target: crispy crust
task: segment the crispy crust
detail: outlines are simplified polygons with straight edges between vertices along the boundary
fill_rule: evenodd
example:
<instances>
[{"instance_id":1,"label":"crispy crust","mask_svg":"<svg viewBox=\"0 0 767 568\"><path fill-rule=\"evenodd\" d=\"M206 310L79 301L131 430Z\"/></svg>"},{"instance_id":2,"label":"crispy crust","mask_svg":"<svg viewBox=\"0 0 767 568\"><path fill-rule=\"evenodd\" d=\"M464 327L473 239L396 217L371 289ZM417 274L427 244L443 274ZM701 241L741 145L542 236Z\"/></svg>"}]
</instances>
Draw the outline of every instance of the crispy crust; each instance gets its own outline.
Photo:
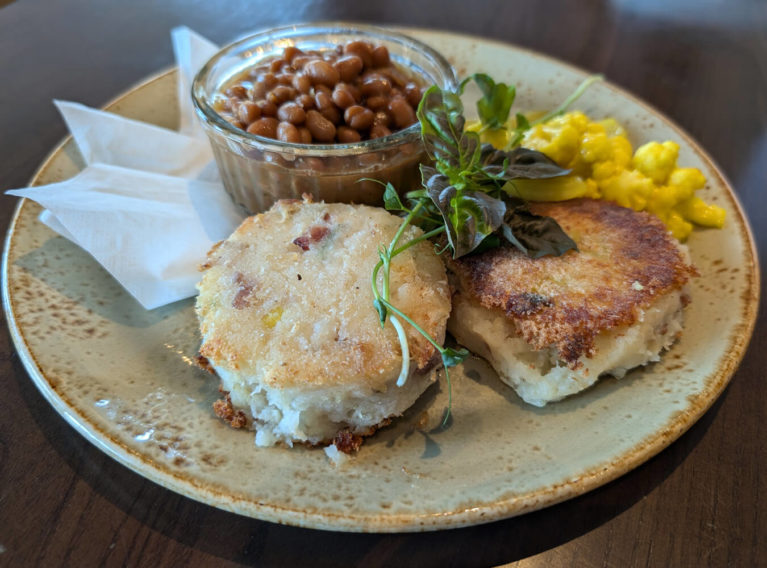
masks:
<instances>
[{"instance_id":1,"label":"crispy crust","mask_svg":"<svg viewBox=\"0 0 767 568\"><path fill-rule=\"evenodd\" d=\"M223 390L224 398L218 400L213 403L213 409L215 414L225 422L233 429L238 429L246 427L248 423L247 418L243 411L237 410L234 407L231 401L230 394Z\"/></svg>"},{"instance_id":2,"label":"crispy crust","mask_svg":"<svg viewBox=\"0 0 767 568\"><path fill-rule=\"evenodd\" d=\"M659 219L646 213L639 213L605 201L579 199L566 202L530 204L532 212L553 217L577 243L579 252L570 251L559 257L528 258L509 245L480 254L449 261L449 267L457 278L458 293L467 295L486 308L502 310L515 325L520 335L536 350L555 345L561 359L574 369L580 357L593 355L595 336L604 331L636 323L641 312L662 295L682 287L696 272Z\"/></svg>"}]
</instances>

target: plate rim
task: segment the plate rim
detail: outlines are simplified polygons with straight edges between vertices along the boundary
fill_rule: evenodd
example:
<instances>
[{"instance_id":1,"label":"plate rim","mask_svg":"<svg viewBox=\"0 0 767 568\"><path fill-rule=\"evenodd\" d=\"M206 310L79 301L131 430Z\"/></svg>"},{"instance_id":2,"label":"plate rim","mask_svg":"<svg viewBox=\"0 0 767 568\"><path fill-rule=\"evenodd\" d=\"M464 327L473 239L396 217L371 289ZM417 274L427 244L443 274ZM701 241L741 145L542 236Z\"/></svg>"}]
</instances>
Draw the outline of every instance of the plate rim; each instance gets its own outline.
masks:
<instances>
[{"instance_id":1,"label":"plate rim","mask_svg":"<svg viewBox=\"0 0 767 568\"><path fill-rule=\"evenodd\" d=\"M25 369L42 395L73 428L107 455L144 478L196 501L257 519L303 527L354 532L416 532L469 526L516 516L556 504L593 490L625 474L658 454L692 427L723 393L744 357L756 324L761 294L761 277L758 254L748 218L732 186L717 164L687 132L665 114L617 85L604 80L604 84L620 96L628 99L670 126L713 172L726 192L740 221L738 227L744 242L744 251L750 259L748 295L741 318L744 327L729 339L728 350L706 386L684 410L650 438L641 441L608 464L599 464L583 471L578 477L526 493L520 497L510 497L490 503L436 514L424 513L395 513L386 515L346 515L324 512L308 512L299 508L282 507L258 502L196 483L192 477L181 477L116 440L77 412L77 408L50 384L34 356L14 315L8 268L16 228L28 199L22 198L17 204L6 233L2 256L2 303L12 340ZM541 58L582 75L589 75L589 71L553 57L507 42L443 30L391 26L409 33L437 36L458 36L468 40L514 50L535 58ZM156 82L176 73L178 68L171 66L151 75L121 92L100 107L108 111L128 97ZM49 152L30 179L29 186L34 186L73 137L69 134Z\"/></svg>"}]
</instances>

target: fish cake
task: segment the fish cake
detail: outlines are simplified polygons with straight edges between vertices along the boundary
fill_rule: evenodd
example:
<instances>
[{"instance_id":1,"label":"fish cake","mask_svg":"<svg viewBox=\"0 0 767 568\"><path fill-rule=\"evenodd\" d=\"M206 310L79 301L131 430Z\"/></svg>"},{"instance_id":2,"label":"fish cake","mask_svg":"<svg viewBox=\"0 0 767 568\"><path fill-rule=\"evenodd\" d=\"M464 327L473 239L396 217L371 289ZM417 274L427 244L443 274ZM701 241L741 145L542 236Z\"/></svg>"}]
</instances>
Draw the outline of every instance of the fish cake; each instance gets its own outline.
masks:
<instances>
[{"instance_id":1,"label":"fish cake","mask_svg":"<svg viewBox=\"0 0 767 568\"><path fill-rule=\"evenodd\" d=\"M563 202L530 203L532 212L554 218L577 244L578 251L531 259L509 245L448 262L454 287L453 312L447 327L460 343L489 361L504 382L510 384L525 401L540 407L589 387L602 373L621 377L631 368L658 360L661 352L672 344L682 329L682 308L687 300L685 285L696 272L688 260L686 248L678 244L658 218L604 201L580 199Z\"/></svg>"},{"instance_id":2,"label":"fish cake","mask_svg":"<svg viewBox=\"0 0 767 568\"><path fill-rule=\"evenodd\" d=\"M202 337L200 352L219 376L225 396L215 411L232 425L255 428L257 446L296 443L321 444L336 440L340 450L355 449L362 437L406 410L434 380L440 353L426 339L405 323L410 353L410 375L402 388L395 385L402 366L401 345L391 323L381 326L373 304L371 277L380 246L387 246L401 224L401 219L379 208L358 205L281 201L264 213L246 219L230 237L212 249L205 264L196 306ZM394 258L391 268L391 301L439 342L443 342L451 300L444 266L429 242L421 242ZM410 226L399 242L404 243L422 233Z\"/></svg>"}]
</instances>

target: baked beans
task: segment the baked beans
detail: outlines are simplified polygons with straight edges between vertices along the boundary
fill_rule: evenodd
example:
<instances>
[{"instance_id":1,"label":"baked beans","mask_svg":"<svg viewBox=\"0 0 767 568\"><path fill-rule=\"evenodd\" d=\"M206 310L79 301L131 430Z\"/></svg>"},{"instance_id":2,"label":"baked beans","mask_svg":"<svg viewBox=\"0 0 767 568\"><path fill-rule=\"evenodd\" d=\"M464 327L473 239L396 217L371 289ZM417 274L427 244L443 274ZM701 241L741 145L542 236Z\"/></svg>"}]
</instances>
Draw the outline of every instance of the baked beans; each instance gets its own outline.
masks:
<instances>
[{"instance_id":1,"label":"baked beans","mask_svg":"<svg viewBox=\"0 0 767 568\"><path fill-rule=\"evenodd\" d=\"M215 110L232 125L253 134L292 143L351 143L385 136L408 127L417 121L416 110L423 92L424 82L422 78L408 73L392 62L387 47L364 41L353 41L325 51L304 51L294 46L286 47L282 54L260 62L254 67L237 76L224 87L214 103Z\"/></svg>"}]
</instances>

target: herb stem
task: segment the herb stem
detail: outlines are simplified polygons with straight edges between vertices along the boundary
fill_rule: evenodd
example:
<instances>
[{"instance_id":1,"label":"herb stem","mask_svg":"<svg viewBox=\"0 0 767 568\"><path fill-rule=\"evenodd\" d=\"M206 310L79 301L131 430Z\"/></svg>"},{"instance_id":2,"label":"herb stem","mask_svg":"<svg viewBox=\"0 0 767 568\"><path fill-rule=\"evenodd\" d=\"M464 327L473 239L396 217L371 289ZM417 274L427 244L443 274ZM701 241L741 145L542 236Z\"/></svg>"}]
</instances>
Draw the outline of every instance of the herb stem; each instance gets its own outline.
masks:
<instances>
[{"instance_id":1,"label":"herb stem","mask_svg":"<svg viewBox=\"0 0 767 568\"><path fill-rule=\"evenodd\" d=\"M403 312L394 306L387 300L383 298L382 302L386 307L389 310L400 316L402 318L421 334L442 354L447 350L441 346L424 330L413 320Z\"/></svg>"},{"instance_id":2,"label":"herb stem","mask_svg":"<svg viewBox=\"0 0 767 568\"><path fill-rule=\"evenodd\" d=\"M592 84L603 79L603 75L592 75L583 81L559 106L540 117L528 123L527 128L518 128L513 131L513 135L505 147L507 151L513 148L519 144L524 136L524 132L535 126L546 122L564 113Z\"/></svg>"},{"instance_id":3,"label":"herb stem","mask_svg":"<svg viewBox=\"0 0 767 568\"><path fill-rule=\"evenodd\" d=\"M415 206L408 214L403 221L389 246L388 250L390 257L394 256L394 248L404 232L407 227L410 223L413 218L424 205L424 201L419 201Z\"/></svg>"},{"instance_id":4,"label":"herb stem","mask_svg":"<svg viewBox=\"0 0 767 568\"><path fill-rule=\"evenodd\" d=\"M388 278L384 277L384 292L382 295L378 290L377 283L379 270L390 263L384 259L387 257L390 259L417 244L445 232L446 228L443 225L412 239L402 246L392 250L392 248L399 239L404 229L411 221L410 214L403 222L398 232L386 252L380 251L381 260L379 260L373 270L371 282L375 299L389 298L388 291ZM415 207L411 213L414 213L423 206L422 202ZM387 274L389 269L387 265Z\"/></svg>"},{"instance_id":5,"label":"herb stem","mask_svg":"<svg viewBox=\"0 0 767 568\"><path fill-rule=\"evenodd\" d=\"M401 347L401 354L403 363L396 384L398 387L402 387L405 383L409 375L409 361L410 357L408 340L404 329L396 316L390 314L389 318L393 326L397 332Z\"/></svg>"},{"instance_id":6,"label":"herb stem","mask_svg":"<svg viewBox=\"0 0 767 568\"><path fill-rule=\"evenodd\" d=\"M388 316L397 333L401 348L402 365L397 381L397 386L400 387L404 385L409 375L410 359L408 340L403 327L397 318L387 313L391 306L389 302L390 292L390 282L391 262L393 257L427 237L423 235L410 241L398 249L394 249L407 227L425 203L421 200L408 214L401 224L388 247L379 251L380 260L374 268L371 283L373 290L375 305L386 307L386 311L379 311L379 316L383 327ZM381 268L384 268L383 283L383 291L379 292L377 282L377 278ZM416 326L420 333L425 333L420 328ZM409 317L405 319L415 325Z\"/></svg>"},{"instance_id":7,"label":"herb stem","mask_svg":"<svg viewBox=\"0 0 767 568\"><path fill-rule=\"evenodd\" d=\"M431 238L445 232L446 229L444 225L433 230L423 234L409 241L404 245L397 249L392 252L392 257L397 255L403 252L409 248L423 241Z\"/></svg>"},{"instance_id":8,"label":"herb stem","mask_svg":"<svg viewBox=\"0 0 767 568\"><path fill-rule=\"evenodd\" d=\"M603 75L592 75L584 80L558 107L535 120L530 122L530 126L534 126L545 122L564 113L577 99L581 97L588 87L594 83L603 79Z\"/></svg>"}]
</instances>

